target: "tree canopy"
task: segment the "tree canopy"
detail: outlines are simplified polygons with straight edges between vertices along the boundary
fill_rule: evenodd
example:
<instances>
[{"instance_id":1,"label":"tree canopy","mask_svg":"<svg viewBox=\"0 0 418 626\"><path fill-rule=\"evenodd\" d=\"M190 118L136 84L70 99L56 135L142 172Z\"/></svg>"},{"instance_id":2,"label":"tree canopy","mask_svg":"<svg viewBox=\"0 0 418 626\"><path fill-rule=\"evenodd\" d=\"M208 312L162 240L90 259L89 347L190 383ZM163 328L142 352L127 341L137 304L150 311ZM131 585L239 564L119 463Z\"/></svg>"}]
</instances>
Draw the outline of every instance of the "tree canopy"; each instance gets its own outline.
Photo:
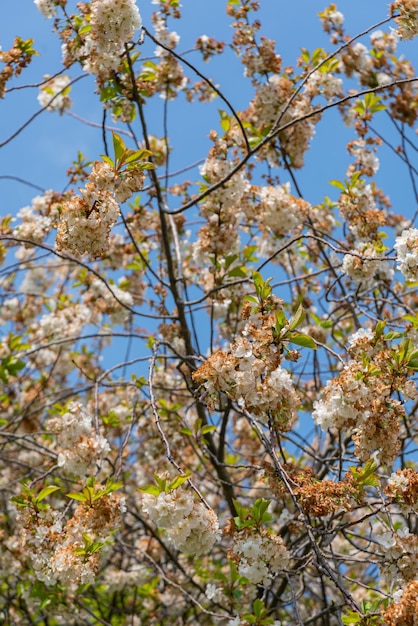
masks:
<instances>
[{"instance_id":1,"label":"tree canopy","mask_svg":"<svg viewBox=\"0 0 418 626\"><path fill-rule=\"evenodd\" d=\"M205 23L188 35L193 47L183 50L180 39L191 24L184 15L194 4L175 0L97 0L79 4L65 0L34 0L60 43L62 57L51 59L51 73L32 80L31 69L40 53L35 40L16 36L11 47L0 51L0 96L6 102L37 90L39 109L22 123L11 113L0 144L5 151L34 126L39 115L64 125L76 120L81 145L84 131L97 133L97 154L78 153L66 166L65 186L43 189L18 162L9 180L38 189L30 204L12 213L4 196L0 227L0 474L1 478L0 619L4 624L151 626L196 624L234 626L417 626L418 609L417 439L418 299L417 156L418 79L407 53L418 30L418 0L399 0L376 8L376 21L361 32L347 32L342 6L331 4L316 16L324 34L317 48L303 48L289 66L285 50L271 38L271 23L289 8L254 0L224 0L225 41L205 32ZM78 102L88 93L101 115L93 120ZM197 161L192 149L196 119L203 139ZM235 95L228 87L238 75L241 87ZM326 133L326 155L316 149Z\"/></svg>"}]
</instances>

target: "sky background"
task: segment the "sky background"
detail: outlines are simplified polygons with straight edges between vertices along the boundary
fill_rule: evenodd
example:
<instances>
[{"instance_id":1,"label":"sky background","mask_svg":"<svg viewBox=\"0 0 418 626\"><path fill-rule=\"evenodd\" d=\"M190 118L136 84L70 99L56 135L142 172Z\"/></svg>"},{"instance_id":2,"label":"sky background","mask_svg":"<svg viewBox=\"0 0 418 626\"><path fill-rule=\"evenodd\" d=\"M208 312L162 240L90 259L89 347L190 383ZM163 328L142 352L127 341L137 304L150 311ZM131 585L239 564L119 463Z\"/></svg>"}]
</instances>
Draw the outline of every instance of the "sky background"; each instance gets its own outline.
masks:
<instances>
[{"instance_id":1,"label":"sky background","mask_svg":"<svg viewBox=\"0 0 418 626\"><path fill-rule=\"evenodd\" d=\"M2 177L17 176L44 189L63 190L67 183L66 171L80 150L88 160L95 161L104 151L100 127L88 126L69 116L44 111L11 141L0 148L0 215L14 214L40 192L28 186ZM19 80L10 85L27 86L10 92L0 103L0 144L17 131L39 110L37 85L46 73L52 75L62 69L60 43L56 35L52 33L53 20L47 20L40 14L31 0L1 1L0 44L3 50L8 50L17 34L24 39L31 37L39 54ZM284 65L294 65L302 47L312 50L323 46L328 52L333 50L316 14L325 8L326 3L309 0L260 0L261 10L258 15L263 25L262 34L275 40ZM328 184L331 179L344 179L347 166L351 160L343 146L354 137L353 131L344 126L337 110L329 110L317 126L311 149L306 155L304 168L297 172L297 180L304 196L311 204L320 203L328 195L335 200L339 191ZM208 138L211 128L219 129L219 108L225 109L225 105L217 99L211 104L188 104L182 95L168 106L168 133L173 150L170 156L170 170L175 171L204 158L212 144ZM183 19L169 21L169 28L177 31L181 38L177 52L190 51L198 37L204 34L229 43L232 33L229 20L225 13L226 0L183 0ZM192 52L186 57L216 83L237 110L247 108L252 95L250 81L243 79L243 66L232 51L205 63L197 52ZM381 168L375 179L390 198L395 211L411 218L417 207L407 168L383 146L379 153ZM388 16L388 3L381 0L344 0L337 5L345 16L346 32L353 36ZM100 126L102 113L92 77L85 76L72 88L73 113ZM145 107L150 132L161 137L163 133L163 100L154 97ZM399 140L387 115L381 114L375 125L387 140L397 145ZM151 14L157 8L150 0L137 2L145 25L152 33ZM398 53L412 60L418 60L418 40L399 45ZM141 56L153 56L154 44L146 43ZM184 174L184 179L199 180L199 173L196 169ZM73 77L81 76L80 68L74 68L70 72ZM368 46L369 36L360 39ZM290 179L283 173L282 183ZM133 127L140 133L138 121ZM119 362L121 353L113 354ZM410 137L416 140L414 133L410 131Z\"/></svg>"},{"instance_id":2,"label":"sky background","mask_svg":"<svg viewBox=\"0 0 418 626\"><path fill-rule=\"evenodd\" d=\"M80 149L89 160L96 160L103 151L100 128L89 127L66 115L43 112L13 140L0 149L0 175L18 176L44 188L63 189L67 181L65 171ZM0 31L0 44L5 51L10 47L15 36L34 38L34 47L40 53L14 85L28 85L8 94L0 103L0 144L40 109L37 102L38 88L30 85L38 84L45 73L53 74L61 69L60 41L52 32L53 20L47 20L38 11L32 0L0 1L1 10ZM261 10L258 15L263 25L262 33L276 40L277 48L283 59L283 66L294 64L302 46L311 50L320 46L331 52L332 47L322 30L317 13L325 8L326 3L309 0L295 0L291 3L275 0L260 0ZM340 122L338 111L331 110L326 113L317 127L311 150L306 156L306 167L297 175L303 194L312 203L320 202L326 194L336 197L337 191L328 185L329 179L343 179L349 158L342 146L354 135ZM171 154L171 169L176 170L205 157L210 144L208 135L211 128L219 128L218 109L226 106L217 99L213 104L189 104L181 97L170 103L168 113L169 137L174 148ZM169 22L181 37L177 51L191 50L198 36L205 34L228 42L231 36L230 20L225 13L226 0L183 0L183 19ZM249 81L243 79L243 67L232 51L205 64L198 53L193 52L186 56L217 84L238 110L246 108L252 93ZM391 158L386 166L384 148L381 153L381 169L376 179L390 196L395 209L409 216L414 213L415 203L406 169L399 160ZM385 18L388 13L388 3L378 0L345 0L337 4L345 16L346 31L353 36ZM102 114L91 77L85 77L72 88L73 112L92 122L101 123ZM34 190L11 180L0 179L1 199L1 215L13 213L30 202ZM159 136L163 134L163 101L154 98L145 108L151 132ZM151 14L157 7L147 0L137 2L145 25L151 30ZM418 59L418 42L401 43L399 49L411 60ZM398 141L389 120L382 114L378 127L388 139ZM151 55L155 46L147 44L143 49L143 56ZM195 172L184 176L195 181L199 175ZM77 68L70 71L73 77L82 74ZM367 35L362 41L367 45L369 40Z\"/></svg>"}]
</instances>

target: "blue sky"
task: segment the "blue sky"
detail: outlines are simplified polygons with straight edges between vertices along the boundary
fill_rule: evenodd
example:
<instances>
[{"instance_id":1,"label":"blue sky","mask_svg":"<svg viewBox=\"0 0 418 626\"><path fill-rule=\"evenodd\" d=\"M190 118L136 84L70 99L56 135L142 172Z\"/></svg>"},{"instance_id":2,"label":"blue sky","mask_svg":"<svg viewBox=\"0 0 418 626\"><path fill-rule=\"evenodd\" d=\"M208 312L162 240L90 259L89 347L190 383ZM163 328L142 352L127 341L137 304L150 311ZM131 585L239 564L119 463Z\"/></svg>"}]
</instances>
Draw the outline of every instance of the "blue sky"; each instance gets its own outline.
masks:
<instances>
[{"instance_id":1,"label":"blue sky","mask_svg":"<svg viewBox=\"0 0 418 626\"><path fill-rule=\"evenodd\" d=\"M63 190L67 182L66 171L80 149L88 160L96 160L103 151L100 128L87 127L73 118L55 113L43 112L11 142L0 149L0 175L18 176L47 189ZM41 81L44 74L53 74L61 69L60 42L51 31L53 22L42 17L31 0L16 0L12 2L3 2L0 26L0 46L7 51L16 35L24 38L33 37L39 55L15 85L29 85L24 89L13 91L0 101L0 144L40 109L37 100L38 88L31 86ZM331 52L332 48L316 14L325 8L326 3L309 0L294 0L290 3L279 0L260 0L261 8L259 18L263 25L263 34L276 40L284 65L294 65L302 47L312 50L319 46ZM353 131L344 127L336 110L329 110L318 125L311 149L306 156L304 169L296 174L305 199L313 204L321 202L326 195L336 198L339 192L328 184L330 179L343 179L349 158L344 146L354 136ZM212 128L220 129L218 109L226 106L217 100L212 104L187 104L182 96L169 104L168 114L169 136L174 149L171 155L171 169L176 170L205 157L210 146L208 135ZM226 0L183 0L183 20L169 22L180 35L179 52L191 49L197 37L205 34L228 42L232 33L225 11ZM238 110L247 107L252 93L251 88L243 78L243 66L231 51L226 58L217 58L206 65L196 53L188 54L188 61L195 61L199 68L217 84ZM395 211L409 217L415 212L416 203L406 168L396 158L384 159L390 152L383 147L380 153L381 167L376 179L390 197ZM388 4L379 0L342 0L337 7L344 13L347 32L353 36L386 17ZM73 112L92 122L101 123L102 113L91 77L84 77L72 89ZM0 215L13 214L30 202L36 191L15 181L0 179L1 200ZM145 107L150 131L159 136L163 135L163 101L156 97ZM152 31L150 16L156 8L149 0L137 2L145 25ZM379 119L379 129L386 138L399 143L390 123L383 114ZM410 59L418 59L418 41L400 45L398 49ZM197 180L199 176L196 171L184 174L185 179ZM152 54L154 45L144 46L143 56ZM70 72L75 77L82 73L76 68ZM114 358L121 359L117 348ZM362 40L367 45L370 40L366 37ZM284 172L283 182L289 179Z\"/></svg>"},{"instance_id":2,"label":"blue sky","mask_svg":"<svg viewBox=\"0 0 418 626\"><path fill-rule=\"evenodd\" d=\"M62 189L66 183L65 171L80 149L92 161L103 152L100 129L88 127L67 116L44 112L15 139L0 150L0 174L19 176L45 188ZM260 19L263 25L263 34L276 40L285 65L293 65L301 47L312 49L323 46L328 50L332 49L316 15L327 4L310 0L297 0L290 3L277 0L261 0ZM54 21L43 18L31 0L17 0L12 3L3 3L0 30L0 43L4 51L9 48L15 35L35 38L34 46L40 53L16 84L35 84L47 73L52 74L61 69L60 43L51 30ZM317 127L317 132L306 160L306 167L298 176L302 190L311 203L320 202L325 195L334 193L327 180L344 178L348 157L342 147L352 135L339 121L337 111L329 111ZM204 157L210 144L207 138L210 128L218 128L219 119L217 108L226 108L218 100L211 105L187 104L182 97L169 105L169 135L174 147L171 157L171 168L177 169ZM181 36L179 51L189 50L198 36L206 34L228 42L232 32L225 11L226 0L183 0L183 20L172 20L172 26ZM218 58L205 65L195 52L186 57L217 83L238 110L247 106L252 90L243 79L242 66L231 52L227 61ZM37 99L38 89L33 86L10 93L0 104L0 143L39 109ZM378 0L357 1L345 0L338 3L338 9L344 13L347 32L352 36L386 17L388 3ZM405 168L391 161L390 169L386 169L382 158L382 167L376 180L385 184L385 190L399 210L410 216L414 210L414 202ZM91 77L79 81L72 90L73 112L91 121L101 123L102 115ZM30 201L34 191L13 181L0 180L2 203L0 214L14 213ZM162 136L162 102L154 100L146 107L151 131ZM138 3L145 25L151 29L150 15L157 8L148 0ZM414 42L399 47L409 59L417 58L418 44ZM382 118L381 127L388 137L393 136L391 125ZM153 47L144 47L144 55L152 53ZM71 72L73 76L81 74L77 69ZM198 178L196 173L187 177Z\"/></svg>"}]
</instances>

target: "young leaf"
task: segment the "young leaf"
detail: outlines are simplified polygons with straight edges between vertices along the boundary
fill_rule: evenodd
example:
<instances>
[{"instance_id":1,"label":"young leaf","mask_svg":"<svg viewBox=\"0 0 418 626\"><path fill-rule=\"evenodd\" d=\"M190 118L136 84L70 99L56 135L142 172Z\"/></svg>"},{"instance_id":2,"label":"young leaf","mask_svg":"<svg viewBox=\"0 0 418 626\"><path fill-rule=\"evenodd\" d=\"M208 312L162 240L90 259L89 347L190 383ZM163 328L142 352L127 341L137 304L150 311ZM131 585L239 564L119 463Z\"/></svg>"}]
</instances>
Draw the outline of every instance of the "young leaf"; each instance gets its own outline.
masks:
<instances>
[{"instance_id":1,"label":"young leaf","mask_svg":"<svg viewBox=\"0 0 418 626\"><path fill-rule=\"evenodd\" d=\"M115 157L115 161L118 162L121 158L126 148L123 139L117 133L113 132L112 131L113 144Z\"/></svg>"},{"instance_id":2,"label":"young leaf","mask_svg":"<svg viewBox=\"0 0 418 626\"><path fill-rule=\"evenodd\" d=\"M309 336L303 333L294 333L290 334L286 334L286 339L295 344L300 346L309 348L314 350L318 349L317 348L315 341Z\"/></svg>"},{"instance_id":3,"label":"young leaf","mask_svg":"<svg viewBox=\"0 0 418 626\"><path fill-rule=\"evenodd\" d=\"M86 496L82 493L76 492L70 492L66 494L66 496L72 499L82 502L86 502L87 500Z\"/></svg>"},{"instance_id":4,"label":"young leaf","mask_svg":"<svg viewBox=\"0 0 418 626\"><path fill-rule=\"evenodd\" d=\"M56 491L60 490L60 487L56 486L49 486L44 488L39 492L39 493L36 499L36 502L40 502L48 496Z\"/></svg>"},{"instance_id":5,"label":"young leaf","mask_svg":"<svg viewBox=\"0 0 418 626\"><path fill-rule=\"evenodd\" d=\"M295 329L303 322L306 317L306 313L304 309L301 304L300 304L295 314L289 321L289 330L291 331Z\"/></svg>"}]
</instances>

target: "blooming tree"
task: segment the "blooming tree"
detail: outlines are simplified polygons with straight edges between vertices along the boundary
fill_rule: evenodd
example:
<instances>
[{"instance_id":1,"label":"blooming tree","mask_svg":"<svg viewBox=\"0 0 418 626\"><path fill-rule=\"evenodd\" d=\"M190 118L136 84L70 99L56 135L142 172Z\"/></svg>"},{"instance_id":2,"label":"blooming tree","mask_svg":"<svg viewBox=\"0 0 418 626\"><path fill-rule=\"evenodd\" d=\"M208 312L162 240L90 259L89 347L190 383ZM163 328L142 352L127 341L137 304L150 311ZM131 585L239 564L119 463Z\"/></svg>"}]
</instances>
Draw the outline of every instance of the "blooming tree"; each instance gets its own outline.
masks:
<instances>
[{"instance_id":1,"label":"blooming tree","mask_svg":"<svg viewBox=\"0 0 418 626\"><path fill-rule=\"evenodd\" d=\"M102 154L79 156L69 167L66 189L46 189L15 215L3 215L0 227L1 380L0 449L2 542L0 549L0 615L4 624L211 625L418 625L417 449L418 407L415 373L418 369L418 236L414 211L393 204L377 180L381 160L401 161L409 175L411 191L418 202L415 134L418 111L418 86L414 68L397 47L418 33L418 0L397 0L362 34L346 32L343 13L333 3L318 14L329 46L303 50L292 66L285 66L275 42L264 35L257 0L224 0L231 35L227 43L197 32L192 51L179 49L182 9L178 0L152 0L154 12L148 24L135 0L98 0L77 4L64 0L34 0L62 44L62 70L39 79L39 103L43 115L70 116L74 84L85 75L104 112L97 130L103 140ZM351 139L332 146L345 154L349 165L319 193L319 204L303 194L300 182L306 156L331 111L340 113ZM208 152L180 172L173 170L170 157L182 148L170 142L167 117L184 97L202 111L219 109L218 122L207 121ZM29 88L24 75L36 52L36 42L16 37L12 49L0 51L0 96ZM210 75L211 63L224 56L248 85L249 101L241 111ZM161 101L164 122L160 136L151 134L149 122L153 104ZM8 145L27 123L1 142Z\"/></svg>"}]
</instances>

